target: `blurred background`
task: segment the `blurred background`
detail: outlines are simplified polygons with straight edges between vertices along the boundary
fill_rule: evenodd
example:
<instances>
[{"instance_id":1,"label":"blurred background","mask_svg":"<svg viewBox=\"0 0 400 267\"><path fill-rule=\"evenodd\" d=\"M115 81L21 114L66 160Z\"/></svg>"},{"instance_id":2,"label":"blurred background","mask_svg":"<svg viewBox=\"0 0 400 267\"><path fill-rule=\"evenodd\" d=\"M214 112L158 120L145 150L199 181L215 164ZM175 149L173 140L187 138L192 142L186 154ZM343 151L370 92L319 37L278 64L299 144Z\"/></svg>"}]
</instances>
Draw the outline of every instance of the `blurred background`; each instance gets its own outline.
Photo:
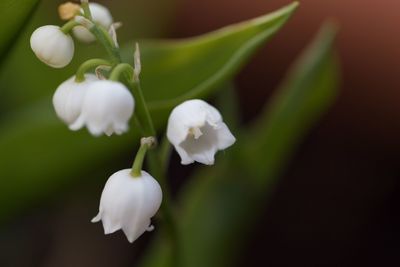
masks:
<instances>
[{"instance_id":1,"label":"blurred background","mask_svg":"<svg viewBox=\"0 0 400 267\"><path fill-rule=\"evenodd\" d=\"M328 17L341 26L336 45L342 68L340 94L334 106L306 138L285 170L265 208L263 216L239 266L400 266L400 239L398 206L400 202L399 164L400 138L400 81L399 77L400 69L399 0L374 0L307 0L300 2L300 7L293 17L267 46L261 49L235 80L240 102L243 125L251 123L282 79L287 69ZM105 180L113 171L128 166L132 156L128 150L106 166L100 166L95 173L83 170L80 185L61 187L57 196L30 204L28 209L7 218L0 226L0 266L133 266L153 235L148 233L130 246L121 232L105 237L100 224L92 225L89 220L97 213L99 196ZM120 40L161 37L176 38L188 37L208 32L229 24L261 15L279 8L289 2L278 0L120 0L116 1L97 1L109 6L115 18L125 23L119 34ZM55 8L61 1L43 0L24 34L18 39L0 72L0 119L5 120L12 109L36 101L53 90L59 82L66 79L81 59L100 52L96 47L78 47L78 59L74 59L73 65L62 71L50 69L36 60L29 49L29 37L33 29L43 24L59 24ZM174 154L169 178L176 194L192 168L179 166L178 158ZM22 77L16 77L16 65L22 58ZM51 77L44 88L41 81L44 77Z\"/></svg>"}]
</instances>

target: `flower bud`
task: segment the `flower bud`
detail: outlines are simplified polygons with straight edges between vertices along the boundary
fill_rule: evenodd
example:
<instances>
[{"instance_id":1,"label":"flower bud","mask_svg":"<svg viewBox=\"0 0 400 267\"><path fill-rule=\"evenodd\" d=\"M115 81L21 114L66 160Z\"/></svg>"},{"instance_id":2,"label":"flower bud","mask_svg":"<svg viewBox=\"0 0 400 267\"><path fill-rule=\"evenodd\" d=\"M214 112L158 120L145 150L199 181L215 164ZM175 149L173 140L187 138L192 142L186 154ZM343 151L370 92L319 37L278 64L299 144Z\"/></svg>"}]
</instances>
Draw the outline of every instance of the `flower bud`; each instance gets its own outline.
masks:
<instances>
[{"instance_id":1,"label":"flower bud","mask_svg":"<svg viewBox=\"0 0 400 267\"><path fill-rule=\"evenodd\" d=\"M75 81L75 76L62 83L57 89L53 97L53 105L57 115L63 121L68 125L73 124L81 114L83 102L85 96L88 88L91 83L99 80L96 76L92 74L85 74L85 80L79 83Z\"/></svg>"},{"instance_id":2,"label":"flower bud","mask_svg":"<svg viewBox=\"0 0 400 267\"><path fill-rule=\"evenodd\" d=\"M104 133L109 136L115 133L119 135L127 131L129 127L128 123L133 113L134 107L134 99L130 92L122 83L106 80L100 80L91 83L88 87L87 92L82 105L82 112L78 118L70 127L71 130L77 130L86 125L91 134L98 136Z\"/></svg>"},{"instance_id":3,"label":"flower bud","mask_svg":"<svg viewBox=\"0 0 400 267\"><path fill-rule=\"evenodd\" d=\"M73 57L74 51L74 43L72 37L68 34L61 31L60 27L52 25L47 25L39 28L34 31L30 39L30 44L33 51L40 60L46 64L52 67L56 68L60 68L64 67L70 63Z\"/></svg>"},{"instance_id":4,"label":"flower bud","mask_svg":"<svg viewBox=\"0 0 400 267\"><path fill-rule=\"evenodd\" d=\"M204 101L200 100L189 100L175 107L170 116L168 121L167 134L168 139L174 146L181 158L181 163L185 165L192 163L195 161L208 165L214 164L214 156L217 151L225 149L233 144L236 140L222 119L222 117L218 110Z\"/></svg>"},{"instance_id":5,"label":"flower bud","mask_svg":"<svg viewBox=\"0 0 400 267\"><path fill-rule=\"evenodd\" d=\"M105 234L113 233L121 228L131 243L146 231L150 231L154 228L151 224L151 219L159 209L162 199L162 192L158 183L151 175L144 171L141 172L141 176L137 177L132 177L130 173L132 169L125 169L113 174L108 180L103 190L101 197L98 215L92 219L92 223L102 221Z\"/></svg>"},{"instance_id":6,"label":"flower bud","mask_svg":"<svg viewBox=\"0 0 400 267\"><path fill-rule=\"evenodd\" d=\"M97 3L89 3L89 9L90 9L93 21L108 30L111 25L112 25L113 21L112 15L111 14L109 10L104 6ZM95 36L87 29L83 26L78 26L74 27L73 32L74 36L79 40L83 42L88 43L92 42L96 40Z\"/></svg>"},{"instance_id":7,"label":"flower bud","mask_svg":"<svg viewBox=\"0 0 400 267\"><path fill-rule=\"evenodd\" d=\"M75 3L69 2L67 2L60 5L59 5L58 9L59 17L63 20L69 20L73 18L78 14L80 13L80 5Z\"/></svg>"}]
</instances>

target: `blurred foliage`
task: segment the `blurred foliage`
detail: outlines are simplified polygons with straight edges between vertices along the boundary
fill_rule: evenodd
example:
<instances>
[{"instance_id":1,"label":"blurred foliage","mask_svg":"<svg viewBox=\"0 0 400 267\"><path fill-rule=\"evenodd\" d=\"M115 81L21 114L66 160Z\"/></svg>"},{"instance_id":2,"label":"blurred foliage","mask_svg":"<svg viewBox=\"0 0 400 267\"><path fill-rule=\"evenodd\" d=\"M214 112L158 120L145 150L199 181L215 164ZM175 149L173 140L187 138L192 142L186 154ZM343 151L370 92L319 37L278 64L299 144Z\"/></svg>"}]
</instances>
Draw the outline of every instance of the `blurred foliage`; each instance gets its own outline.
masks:
<instances>
[{"instance_id":1,"label":"blurred foliage","mask_svg":"<svg viewBox=\"0 0 400 267\"><path fill-rule=\"evenodd\" d=\"M0 3L0 62L4 57L4 55L9 47L19 34L22 28L29 18L34 8L38 2L38 0L2 0Z\"/></svg>"},{"instance_id":2,"label":"blurred foliage","mask_svg":"<svg viewBox=\"0 0 400 267\"><path fill-rule=\"evenodd\" d=\"M338 76L338 67L332 53L332 47L336 29L330 25L326 25L311 45L293 67L265 110L256 121L249 131L244 131L239 135L237 144L222 157L218 158L217 164L211 168L204 168L193 177L184 189L184 193L179 200L182 205L178 215L181 241L180 249L182 250L180 266L191 267L215 267L234 266L242 256L241 249L245 247L249 234L258 230L252 228L264 209L266 201L280 172L303 137L318 119L330 106L335 99ZM171 256L171 248L165 239L160 238L149 251L142 266L151 267L165 266Z\"/></svg>"},{"instance_id":3,"label":"blurred foliage","mask_svg":"<svg viewBox=\"0 0 400 267\"><path fill-rule=\"evenodd\" d=\"M78 180L79 174L88 172L127 149L137 145L138 131L132 130L123 136L109 138L93 138L84 131L72 133L56 118L51 106L50 96L41 91L39 95L44 94L36 104L24 105L19 110L14 108L4 117L0 126L0 146L5 153L1 154L0 167L1 182L0 193L0 218L26 206L31 202L53 193L64 186ZM261 45L279 29L290 16L297 6L295 3L262 17L227 27L206 35L186 40L153 42L143 42L142 48L143 52L142 56L143 68L142 86L158 129L164 127L169 110L176 104L186 99L196 97L206 97L215 92L238 72L240 68L256 50ZM42 83L29 85L30 81L18 81L27 85L23 88L13 89L10 93L19 96L25 90L41 90L40 86L47 86L46 79L53 80L54 75L34 73ZM132 55L127 48L126 55L131 59ZM33 71L35 66L29 66Z\"/></svg>"}]
</instances>

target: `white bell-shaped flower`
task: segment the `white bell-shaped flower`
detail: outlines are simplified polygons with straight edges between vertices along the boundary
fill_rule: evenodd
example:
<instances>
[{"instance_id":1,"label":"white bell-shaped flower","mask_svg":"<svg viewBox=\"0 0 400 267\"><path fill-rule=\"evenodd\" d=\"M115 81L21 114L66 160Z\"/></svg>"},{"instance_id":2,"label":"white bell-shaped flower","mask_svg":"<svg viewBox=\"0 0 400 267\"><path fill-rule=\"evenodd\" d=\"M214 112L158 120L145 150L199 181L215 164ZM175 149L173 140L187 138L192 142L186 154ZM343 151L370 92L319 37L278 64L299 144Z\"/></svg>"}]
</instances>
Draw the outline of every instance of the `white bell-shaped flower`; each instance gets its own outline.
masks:
<instances>
[{"instance_id":1,"label":"white bell-shaped flower","mask_svg":"<svg viewBox=\"0 0 400 267\"><path fill-rule=\"evenodd\" d=\"M104 6L100 4L91 2L90 4L89 2L89 9L90 9L93 21L103 27L107 30L109 29L113 22L113 19L111 14L109 10ZM79 40L83 42L88 43L92 42L96 40L95 36L87 29L83 26L77 26L73 28L73 33L75 37Z\"/></svg>"},{"instance_id":2,"label":"white bell-shaped flower","mask_svg":"<svg viewBox=\"0 0 400 267\"><path fill-rule=\"evenodd\" d=\"M87 90L90 84L95 81L99 80L96 75L90 74L85 74L85 80L81 82L75 82L75 75L69 79L61 84L57 89L53 97L53 105L55 110L58 117L68 125L70 125L74 123L80 115L82 110L83 101L86 95Z\"/></svg>"},{"instance_id":3,"label":"white bell-shaped flower","mask_svg":"<svg viewBox=\"0 0 400 267\"><path fill-rule=\"evenodd\" d=\"M72 37L68 34L64 33L58 26L51 25L47 25L39 28L35 30L31 36L30 40L30 44L33 51L40 60L46 64L52 67L56 68L60 68L64 67L70 63L73 57L74 53L74 43Z\"/></svg>"},{"instance_id":4,"label":"white bell-shaped flower","mask_svg":"<svg viewBox=\"0 0 400 267\"><path fill-rule=\"evenodd\" d=\"M218 110L204 101L195 99L187 101L174 108L169 118L167 130L167 136L169 140L174 146L181 158L181 163L185 165L192 163L195 161L205 164L210 165L214 164L214 156L217 151L225 149L233 144L236 140L222 119L222 117Z\"/></svg>"},{"instance_id":5,"label":"white bell-shaped flower","mask_svg":"<svg viewBox=\"0 0 400 267\"><path fill-rule=\"evenodd\" d=\"M106 80L101 80L90 83L87 90L82 106L82 111L80 115L74 123L70 125L70 130L77 130L86 125L91 134L98 136L104 133L109 136L115 133L119 135L127 131L129 127L128 123L134 111L134 99L131 93L122 83Z\"/></svg>"},{"instance_id":6,"label":"white bell-shaped flower","mask_svg":"<svg viewBox=\"0 0 400 267\"><path fill-rule=\"evenodd\" d=\"M156 213L161 205L162 197L162 191L160 185L151 175L144 171L141 172L141 176L135 178L131 174L131 169L125 169L113 174L108 180L103 190L100 202L99 211L98 215L92 219L92 223L102 221L105 234L111 234L121 228L131 243L146 231L152 231L154 228L151 224L151 219Z\"/></svg>"}]
</instances>

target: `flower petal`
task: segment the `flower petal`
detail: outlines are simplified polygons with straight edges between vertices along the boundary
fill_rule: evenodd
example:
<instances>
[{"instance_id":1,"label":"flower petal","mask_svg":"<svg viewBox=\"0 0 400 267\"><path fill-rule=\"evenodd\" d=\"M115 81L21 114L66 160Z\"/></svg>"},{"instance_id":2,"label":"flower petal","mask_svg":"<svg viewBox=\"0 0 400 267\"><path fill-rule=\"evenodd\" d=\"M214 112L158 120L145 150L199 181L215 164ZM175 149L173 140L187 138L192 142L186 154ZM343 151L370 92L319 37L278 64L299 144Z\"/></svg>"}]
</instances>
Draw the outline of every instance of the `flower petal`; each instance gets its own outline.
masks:
<instances>
[{"instance_id":1,"label":"flower petal","mask_svg":"<svg viewBox=\"0 0 400 267\"><path fill-rule=\"evenodd\" d=\"M179 146L176 146L175 148L181 159L181 164L183 165L187 165L193 163L195 160L191 158L185 150Z\"/></svg>"},{"instance_id":2,"label":"flower petal","mask_svg":"<svg viewBox=\"0 0 400 267\"><path fill-rule=\"evenodd\" d=\"M85 124L85 119L83 115L81 114L76 120L76 121L69 125L69 129L73 131L76 131L82 128Z\"/></svg>"},{"instance_id":3,"label":"flower petal","mask_svg":"<svg viewBox=\"0 0 400 267\"><path fill-rule=\"evenodd\" d=\"M99 222L101 219L101 212L100 212L90 221L93 223Z\"/></svg>"},{"instance_id":4,"label":"flower petal","mask_svg":"<svg viewBox=\"0 0 400 267\"><path fill-rule=\"evenodd\" d=\"M219 150L223 150L229 147L235 143L236 142L236 138L234 137L229 129L225 123L220 123L222 124L218 125L217 134L218 142L218 148Z\"/></svg>"},{"instance_id":5,"label":"flower petal","mask_svg":"<svg viewBox=\"0 0 400 267\"><path fill-rule=\"evenodd\" d=\"M191 157L196 161L203 164L208 165L213 165L215 161L214 156L216 152L214 149L209 149L211 150L204 151L200 153L192 154Z\"/></svg>"}]
</instances>

